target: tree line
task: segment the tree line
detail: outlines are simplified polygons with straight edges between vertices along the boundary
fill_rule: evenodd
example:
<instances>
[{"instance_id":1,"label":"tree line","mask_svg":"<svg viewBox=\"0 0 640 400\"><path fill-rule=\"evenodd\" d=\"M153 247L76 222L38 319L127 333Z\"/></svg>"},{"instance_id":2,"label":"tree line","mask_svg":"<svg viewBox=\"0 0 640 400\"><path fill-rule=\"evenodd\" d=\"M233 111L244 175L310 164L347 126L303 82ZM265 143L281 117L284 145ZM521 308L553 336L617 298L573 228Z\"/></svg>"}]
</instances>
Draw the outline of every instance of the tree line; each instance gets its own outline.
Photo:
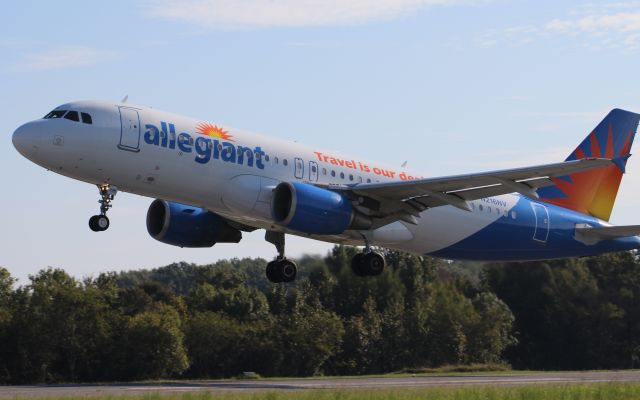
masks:
<instances>
[{"instance_id":1,"label":"tree line","mask_svg":"<svg viewBox=\"0 0 640 400\"><path fill-rule=\"evenodd\" d=\"M0 268L0 383L79 382L173 378L207 378L235 376L246 370L266 376L290 376L366 374L457 364L486 363L508 363L517 368L556 369L636 368L640 355L640 262L634 253L620 253L591 258L527 263L456 263L397 252L386 252L387 266L381 276L361 278L352 274L349 261L357 249L338 245L325 257L306 256L299 260L300 274L295 284L271 284L264 276L265 260L258 258L232 259L205 265L178 263L155 269L102 274L79 281L60 269L47 268L30 277L28 283L19 287L6 269Z\"/></svg>"}]
</instances>

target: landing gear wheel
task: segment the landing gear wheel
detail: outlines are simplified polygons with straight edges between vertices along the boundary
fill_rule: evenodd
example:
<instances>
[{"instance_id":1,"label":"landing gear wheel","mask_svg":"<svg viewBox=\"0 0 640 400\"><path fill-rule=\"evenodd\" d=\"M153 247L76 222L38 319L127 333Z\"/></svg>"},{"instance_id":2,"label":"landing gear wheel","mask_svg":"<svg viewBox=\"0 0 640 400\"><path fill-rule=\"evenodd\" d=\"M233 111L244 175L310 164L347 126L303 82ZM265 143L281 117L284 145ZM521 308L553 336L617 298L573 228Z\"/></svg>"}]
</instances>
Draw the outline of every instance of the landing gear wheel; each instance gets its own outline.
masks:
<instances>
[{"instance_id":1,"label":"landing gear wheel","mask_svg":"<svg viewBox=\"0 0 640 400\"><path fill-rule=\"evenodd\" d=\"M379 253L371 251L367 253L358 253L352 258L351 267L354 274L361 277L370 276L378 276L383 272L385 265L385 258Z\"/></svg>"},{"instance_id":2,"label":"landing gear wheel","mask_svg":"<svg viewBox=\"0 0 640 400\"><path fill-rule=\"evenodd\" d=\"M362 277L367 276L366 272L364 270L363 265L363 261L365 254L361 253L358 253L352 258L351 263L351 268L353 272L356 276Z\"/></svg>"},{"instance_id":3,"label":"landing gear wheel","mask_svg":"<svg viewBox=\"0 0 640 400\"><path fill-rule=\"evenodd\" d=\"M288 283L294 281L297 274L297 268L296 264L292 261L287 259L283 259L278 262L277 267L277 271L280 278L282 282Z\"/></svg>"},{"instance_id":4,"label":"landing gear wheel","mask_svg":"<svg viewBox=\"0 0 640 400\"><path fill-rule=\"evenodd\" d=\"M108 229L110 225L110 222L107 216L105 215L99 215L96 221L98 226L101 231L104 231Z\"/></svg>"},{"instance_id":5,"label":"landing gear wheel","mask_svg":"<svg viewBox=\"0 0 640 400\"><path fill-rule=\"evenodd\" d=\"M267 264L266 269L266 276L269 281L274 283L278 283L281 282L277 273L276 268L277 261L272 261Z\"/></svg>"},{"instance_id":6,"label":"landing gear wheel","mask_svg":"<svg viewBox=\"0 0 640 400\"><path fill-rule=\"evenodd\" d=\"M279 283L283 282L288 283L294 281L297 274L297 268L296 263L292 261L287 259L278 259L268 263L266 269L266 275L268 280L274 283Z\"/></svg>"},{"instance_id":7,"label":"landing gear wheel","mask_svg":"<svg viewBox=\"0 0 640 400\"><path fill-rule=\"evenodd\" d=\"M380 275L383 271L385 266L385 261L384 257L380 254L376 252L371 252L364 255L363 262L364 268L368 276L376 276Z\"/></svg>"},{"instance_id":8,"label":"landing gear wheel","mask_svg":"<svg viewBox=\"0 0 640 400\"><path fill-rule=\"evenodd\" d=\"M99 216L95 215L89 219L89 226L92 231L96 232L100 231L100 227L98 225L97 220Z\"/></svg>"},{"instance_id":9,"label":"landing gear wheel","mask_svg":"<svg viewBox=\"0 0 640 400\"><path fill-rule=\"evenodd\" d=\"M89 226L92 231L97 232L103 231L107 230L110 224L110 222L106 215L93 215L89 220Z\"/></svg>"}]
</instances>

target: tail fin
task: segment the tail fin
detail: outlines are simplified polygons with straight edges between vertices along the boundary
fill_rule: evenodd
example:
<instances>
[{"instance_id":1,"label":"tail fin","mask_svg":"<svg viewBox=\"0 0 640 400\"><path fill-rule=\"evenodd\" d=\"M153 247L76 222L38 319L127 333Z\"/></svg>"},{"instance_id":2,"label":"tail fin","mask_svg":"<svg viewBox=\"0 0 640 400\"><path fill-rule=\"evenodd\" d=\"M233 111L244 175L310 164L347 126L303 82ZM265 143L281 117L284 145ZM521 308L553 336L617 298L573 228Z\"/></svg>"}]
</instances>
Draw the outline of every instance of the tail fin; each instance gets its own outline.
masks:
<instances>
[{"instance_id":1,"label":"tail fin","mask_svg":"<svg viewBox=\"0 0 640 400\"><path fill-rule=\"evenodd\" d=\"M538 189L540 200L596 217L605 221L609 220L622 177L640 119L640 115L619 109L613 109L569 156L566 161L592 157L613 159L614 165L603 168L551 179L556 185Z\"/></svg>"}]
</instances>

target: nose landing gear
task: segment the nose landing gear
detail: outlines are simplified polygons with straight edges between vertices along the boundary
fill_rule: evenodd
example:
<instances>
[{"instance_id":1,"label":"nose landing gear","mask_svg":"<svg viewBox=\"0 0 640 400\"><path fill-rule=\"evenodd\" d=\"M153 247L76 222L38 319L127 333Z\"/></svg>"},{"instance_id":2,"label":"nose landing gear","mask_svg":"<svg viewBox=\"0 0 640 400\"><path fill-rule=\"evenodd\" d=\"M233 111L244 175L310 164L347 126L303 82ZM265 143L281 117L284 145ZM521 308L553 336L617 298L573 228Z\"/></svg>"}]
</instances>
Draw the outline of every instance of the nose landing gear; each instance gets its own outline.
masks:
<instances>
[{"instance_id":1,"label":"nose landing gear","mask_svg":"<svg viewBox=\"0 0 640 400\"><path fill-rule=\"evenodd\" d=\"M267 231L265 235L265 240L275 245L278 252L278 255L276 259L268 263L266 267L266 275L269 280L274 283L278 283L283 282L288 283L294 281L297 273L297 267L295 262L286 258L284 254L285 248L285 236L283 232Z\"/></svg>"},{"instance_id":2,"label":"nose landing gear","mask_svg":"<svg viewBox=\"0 0 640 400\"><path fill-rule=\"evenodd\" d=\"M111 203L113 200L117 192L117 188L108 184L100 184L98 186L101 198L99 201L100 205L100 214L92 216L89 220L89 226L91 230L95 232L104 231L109 228L110 222L106 215L107 211L112 207Z\"/></svg>"}]
</instances>

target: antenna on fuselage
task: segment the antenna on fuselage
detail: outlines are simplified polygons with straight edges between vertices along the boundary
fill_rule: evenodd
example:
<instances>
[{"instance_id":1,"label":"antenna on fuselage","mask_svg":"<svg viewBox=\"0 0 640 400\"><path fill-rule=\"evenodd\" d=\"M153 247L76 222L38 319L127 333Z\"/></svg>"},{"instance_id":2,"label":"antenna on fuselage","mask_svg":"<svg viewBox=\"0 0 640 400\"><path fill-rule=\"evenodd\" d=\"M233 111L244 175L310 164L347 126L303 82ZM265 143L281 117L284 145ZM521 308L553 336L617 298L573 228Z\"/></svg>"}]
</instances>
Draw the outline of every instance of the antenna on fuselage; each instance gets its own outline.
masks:
<instances>
[{"instance_id":1,"label":"antenna on fuselage","mask_svg":"<svg viewBox=\"0 0 640 400\"><path fill-rule=\"evenodd\" d=\"M126 96L121 100L121 103L126 103L128 99L128 95L124 95Z\"/></svg>"},{"instance_id":2,"label":"antenna on fuselage","mask_svg":"<svg viewBox=\"0 0 640 400\"><path fill-rule=\"evenodd\" d=\"M408 160L407 162L406 160L402 163L401 168L405 168L407 164Z\"/></svg>"}]
</instances>

